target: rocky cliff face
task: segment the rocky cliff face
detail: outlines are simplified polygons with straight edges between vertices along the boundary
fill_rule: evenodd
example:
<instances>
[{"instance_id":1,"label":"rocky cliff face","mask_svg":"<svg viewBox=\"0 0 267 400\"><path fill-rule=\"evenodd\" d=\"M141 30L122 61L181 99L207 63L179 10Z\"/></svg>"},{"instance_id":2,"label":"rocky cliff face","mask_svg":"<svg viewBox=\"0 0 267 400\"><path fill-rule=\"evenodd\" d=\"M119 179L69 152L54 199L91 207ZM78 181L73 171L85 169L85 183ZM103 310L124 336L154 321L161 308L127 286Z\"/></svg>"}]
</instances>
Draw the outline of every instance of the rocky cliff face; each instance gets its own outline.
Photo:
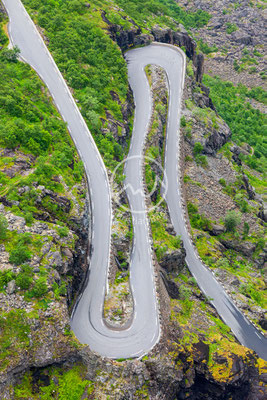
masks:
<instances>
[{"instance_id":1,"label":"rocky cliff face","mask_svg":"<svg viewBox=\"0 0 267 400\"><path fill-rule=\"evenodd\" d=\"M188 34L182 24L180 24L178 30L174 31L170 29L164 29L155 26L151 31L150 34L141 34L141 28L135 24L135 28L128 30L124 30L120 25L112 24L106 17L105 13L103 11L102 16L103 20L108 24L111 38L116 42L117 42L122 51L124 52L132 47L147 45L153 41L177 45L185 50L186 55L192 60L195 67L195 76L197 82L201 82L203 74L204 62L203 54L196 54L196 43Z\"/></svg>"}]
</instances>

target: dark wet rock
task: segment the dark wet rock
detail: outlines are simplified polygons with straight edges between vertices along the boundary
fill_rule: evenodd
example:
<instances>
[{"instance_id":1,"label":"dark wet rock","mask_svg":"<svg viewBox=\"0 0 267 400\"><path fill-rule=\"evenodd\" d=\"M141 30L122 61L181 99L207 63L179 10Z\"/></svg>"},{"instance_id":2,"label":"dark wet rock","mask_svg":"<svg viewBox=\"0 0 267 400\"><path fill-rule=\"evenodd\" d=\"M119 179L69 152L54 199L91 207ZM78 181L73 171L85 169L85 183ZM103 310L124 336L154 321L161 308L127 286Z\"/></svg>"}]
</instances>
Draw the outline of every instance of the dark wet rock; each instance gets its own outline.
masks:
<instances>
[{"instance_id":1,"label":"dark wet rock","mask_svg":"<svg viewBox=\"0 0 267 400\"><path fill-rule=\"evenodd\" d=\"M208 345L201 341L198 342L193 345L194 358L199 362L207 361L209 358L209 345Z\"/></svg>"},{"instance_id":2,"label":"dark wet rock","mask_svg":"<svg viewBox=\"0 0 267 400\"><path fill-rule=\"evenodd\" d=\"M178 299L180 295L179 288L179 287L175 281L169 277L167 273L165 271L161 270L160 273L162 279L167 291L170 298L174 299Z\"/></svg>"},{"instance_id":3,"label":"dark wet rock","mask_svg":"<svg viewBox=\"0 0 267 400\"><path fill-rule=\"evenodd\" d=\"M195 75L196 79L197 82L201 82L202 80L203 75L204 71L204 55L202 53L198 53L195 59L196 73Z\"/></svg>"},{"instance_id":4,"label":"dark wet rock","mask_svg":"<svg viewBox=\"0 0 267 400\"><path fill-rule=\"evenodd\" d=\"M123 30L123 29L120 25L110 24L109 27L109 31L112 39L117 42L122 51L127 51L130 47L137 46L147 45L151 43L154 37L148 34L142 34L140 28L133 28L130 30Z\"/></svg>"},{"instance_id":5,"label":"dark wet rock","mask_svg":"<svg viewBox=\"0 0 267 400\"><path fill-rule=\"evenodd\" d=\"M262 316L259 321L259 325L263 328L261 329L267 330L267 320L265 316Z\"/></svg>"}]
</instances>

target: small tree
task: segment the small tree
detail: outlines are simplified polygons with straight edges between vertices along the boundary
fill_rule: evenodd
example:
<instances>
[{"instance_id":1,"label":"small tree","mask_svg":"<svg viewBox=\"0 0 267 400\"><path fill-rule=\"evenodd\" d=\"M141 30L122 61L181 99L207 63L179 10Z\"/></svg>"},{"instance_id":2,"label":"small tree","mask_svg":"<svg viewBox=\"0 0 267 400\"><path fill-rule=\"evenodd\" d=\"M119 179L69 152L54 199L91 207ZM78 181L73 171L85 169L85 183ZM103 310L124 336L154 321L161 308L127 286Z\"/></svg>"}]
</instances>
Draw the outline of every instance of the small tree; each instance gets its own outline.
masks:
<instances>
[{"instance_id":1,"label":"small tree","mask_svg":"<svg viewBox=\"0 0 267 400\"><path fill-rule=\"evenodd\" d=\"M7 232L8 222L4 215L0 214L0 240L2 240L6 239L7 235Z\"/></svg>"},{"instance_id":2,"label":"small tree","mask_svg":"<svg viewBox=\"0 0 267 400\"><path fill-rule=\"evenodd\" d=\"M201 143L200 142L196 142L194 146L193 151L194 155L196 156L202 153L203 149L203 147Z\"/></svg>"},{"instance_id":3,"label":"small tree","mask_svg":"<svg viewBox=\"0 0 267 400\"><path fill-rule=\"evenodd\" d=\"M235 232L237 227L240 222L240 213L233 210L231 211L229 211L226 215L224 223L227 232Z\"/></svg>"},{"instance_id":4,"label":"small tree","mask_svg":"<svg viewBox=\"0 0 267 400\"><path fill-rule=\"evenodd\" d=\"M244 222L243 229L243 234L245 238L247 235L248 235L250 227L248 223L246 222Z\"/></svg>"}]
</instances>

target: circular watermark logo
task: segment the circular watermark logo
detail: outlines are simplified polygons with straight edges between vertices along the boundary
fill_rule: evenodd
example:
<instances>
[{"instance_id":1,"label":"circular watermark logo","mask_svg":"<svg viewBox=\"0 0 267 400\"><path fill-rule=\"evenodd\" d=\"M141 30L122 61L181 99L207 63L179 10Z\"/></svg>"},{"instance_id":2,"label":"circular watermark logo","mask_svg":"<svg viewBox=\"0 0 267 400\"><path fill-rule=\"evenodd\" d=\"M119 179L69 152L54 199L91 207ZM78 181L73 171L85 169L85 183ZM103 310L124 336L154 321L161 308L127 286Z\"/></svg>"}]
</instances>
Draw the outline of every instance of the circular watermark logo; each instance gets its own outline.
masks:
<instances>
[{"instance_id":1,"label":"circular watermark logo","mask_svg":"<svg viewBox=\"0 0 267 400\"><path fill-rule=\"evenodd\" d=\"M113 200L117 203L120 208L133 214L143 214L151 211L157 208L164 201L168 186L168 182L166 174L161 164L151 157L145 156L137 155L127 157L117 165L112 174L111 181L112 194ZM154 200L149 202L149 206L146 207L146 198Z\"/></svg>"}]
</instances>

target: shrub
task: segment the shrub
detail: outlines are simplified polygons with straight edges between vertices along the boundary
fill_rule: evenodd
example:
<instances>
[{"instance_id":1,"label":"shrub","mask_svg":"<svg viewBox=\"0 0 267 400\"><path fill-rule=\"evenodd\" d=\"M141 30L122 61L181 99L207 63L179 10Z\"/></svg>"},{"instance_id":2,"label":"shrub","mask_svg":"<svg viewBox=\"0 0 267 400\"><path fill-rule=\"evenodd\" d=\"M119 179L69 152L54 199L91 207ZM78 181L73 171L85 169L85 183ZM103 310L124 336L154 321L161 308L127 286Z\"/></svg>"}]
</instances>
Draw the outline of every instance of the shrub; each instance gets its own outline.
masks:
<instances>
[{"instance_id":1,"label":"shrub","mask_svg":"<svg viewBox=\"0 0 267 400\"><path fill-rule=\"evenodd\" d=\"M219 51L218 50L217 46L211 46L211 47L201 39L199 42L199 47L201 51L205 54L209 54L215 52Z\"/></svg>"},{"instance_id":2,"label":"shrub","mask_svg":"<svg viewBox=\"0 0 267 400\"><path fill-rule=\"evenodd\" d=\"M31 212L26 212L25 217L25 221L27 225L32 225L32 224L34 220L33 216Z\"/></svg>"},{"instance_id":3,"label":"shrub","mask_svg":"<svg viewBox=\"0 0 267 400\"><path fill-rule=\"evenodd\" d=\"M198 213L198 209L194 204L189 202L187 208L188 206L188 213L190 218L190 222L193 228L204 230L206 231L211 229L211 223L208 218L205 217L205 215L201 215Z\"/></svg>"},{"instance_id":4,"label":"shrub","mask_svg":"<svg viewBox=\"0 0 267 400\"><path fill-rule=\"evenodd\" d=\"M29 292L29 297L34 297L39 298L43 296L43 295L47 293L48 289L45 277L41 277L35 281L33 289Z\"/></svg>"},{"instance_id":5,"label":"shrub","mask_svg":"<svg viewBox=\"0 0 267 400\"><path fill-rule=\"evenodd\" d=\"M25 290L29 288L33 281L33 269L28 265L23 265L21 268L21 272L17 275L16 280L16 285L21 289Z\"/></svg>"},{"instance_id":6,"label":"shrub","mask_svg":"<svg viewBox=\"0 0 267 400\"><path fill-rule=\"evenodd\" d=\"M246 222L244 222L243 229L243 235L246 236L248 235L250 227L248 223Z\"/></svg>"},{"instance_id":7,"label":"shrub","mask_svg":"<svg viewBox=\"0 0 267 400\"><path fill-rule=\"evenodd\" d=\"M28 247L23 244L24 243L19 242L15 247L10 253L9 260L10 263L17 265L19 265L31 259L31 252L29 251Z\"/></svg>"},{"instance_id":8,"label":"shrub","mask_svg":"<svg viewBox=\"0 0 267 400\"><path fill-rule=\"evenodd\" d=\"M265 239L263 238L259 238L257 242L256 248L260 250L263 250L265 246Z\"/></svg>"},{"instance_id":9,"label":"shrub","mask_svg":"<svg viewBox=\"0 0 267 400\"><path fill-rule=\"evenodd\" d=\"M203 147L201 143L200 142L196 142L194 146L193 151L194 155L196 156L202 153L203 149Z\"/></svg>"},{"instance_id":10,"label":"shrub","mask_svg":"<svg viewBox=\"0 0 267 400\"><path fill-rule=\"evenodd\" d=\"M224 187L226 187L226 183L225 179L221 178L220 180L219 178L219 183Z\"/></svg>"},{"instance_id":11,"label":"shrub","mask_svg":"<svg viewBox=\"0 0 267 400\"><path fill-rule=\"evenodd\" d=\"M55 282L54 282L52 286L53 292L54 290L55 298L56 299L58 300L60 297L60 296L64 296L66 293L66 286L65 282L62 282L60 286Z\"/></svg>"},{"instance_id":12,"label":"shrub","mask_svg":"<svg viewBox=\"0 0 267 400\"><path fill-rule=\"evenodd\" d=\"M237 24L227 23L226 26L227 27L226 30L227 33L230 34L238 30L237 26L235 25Z\"/></svg>"},{"instance_id":13,"label":"shrub","mask_svg":"<svg viewBox=\"0 0 267 400\"><path fill-rule=\"evenodd\" d=\"M244 283L240 285L240 293L241 293L247 297L253 299L259 306L264 307L266 306L266 303L261 293L255 289L253 285L249 283L249 284Z\"/></svg>"},{"instance_id":14,"label":"shrub","mask_svg":"<svg viewBox=\"0 0 267 400\"><path fill-rule=\"evenodd\" d=\"M0 240L2 240L6 239L7 235L7 232L8 222L4 215L0 214Z\"/></svg>"},{"instance_id":15,"label":"shrub","mask_svg":"<svg viewBox=\"0 0 267 400\"><path fill-rule=\"evenodd\" d=\"M197 155L195 159L196 159L196 163L199 165L200 165L205 168L206 166L207 168L208 164L207 157L204 155Z\"/></svg>"},{"instance_id":16,"label":"shrub","mask_svg":"<svg viewBox=\"0 0 267 400\"><path fill-rule=\"evenodd\" d=\"M216 263L219 268L224 269L229 268L230 264L229 266L229 262L227 258L223 257L221 258L216 262L218 263Z\"/></svg>"},{"instance_id":17,"label":"shrub","mask_svg":"<svg viewBox=\"0 0 267 400\"><path fill-rule=\"evenodd\" d=\"M64 237L68 236L69 231L67 227L63 226L65 227L60 227L57 229L58 233L61 238Z\"/></svg>"},{"instance_id":18,"label":"shrub","mask_svg":"<svg viewBox=\"0 0 267 400\"><path fill-rule=\"evenodd\" d=\"M191 292L191 290L189 288L182 284L179 288L179 296L181 300L185 300L190 298Z\"/></svg>"},{"instance_id":19,"label":"shrub","mask_svg":"<svg viewBox=\"0 0 267 400\"><path fill-rule=\"evenodd\" d=\"M186 120L185 116L182 116L181 118L181 122L180 122L182 127L185 127L186 125Z\"/></svg>"},{"instance_id":20,"label":"shrub","mask_svg":"<svg viewBox=\"0 0 267 400\"><path fill-rule=\"evenodd\" d=\"M240 222L240 213L239 213L234 210L230 211L226 214L226 215L224 223L226 230L226 231L231 232L235 232L237 227Z\"/></svg>"},{"instance_id":21,"label":"shrub","mask_svg":"<svg viewBox=\"0 0 267 400\"><path fill-rule=\"evenodd\" d=\"M9 282L15 278L15 275L11 269L3 271L0 271L0 290L1 292L8 283Z\"/></svg>"}]
</instances>

